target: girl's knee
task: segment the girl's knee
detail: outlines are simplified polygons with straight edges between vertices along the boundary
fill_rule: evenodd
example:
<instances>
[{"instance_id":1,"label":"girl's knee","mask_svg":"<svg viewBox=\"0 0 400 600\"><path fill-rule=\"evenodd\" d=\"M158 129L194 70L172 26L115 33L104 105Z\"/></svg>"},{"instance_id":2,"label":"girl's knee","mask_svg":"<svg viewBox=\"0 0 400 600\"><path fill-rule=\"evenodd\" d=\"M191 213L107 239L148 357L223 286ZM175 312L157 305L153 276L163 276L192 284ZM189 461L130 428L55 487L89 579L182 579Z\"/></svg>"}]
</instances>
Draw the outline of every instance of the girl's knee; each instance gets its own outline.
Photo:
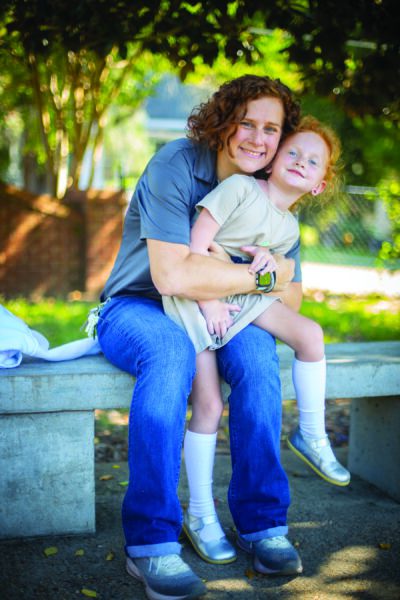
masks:
<instances>
[{"instance_id":1,"label":"girl's knee","mask_svg":"<svg viewBox=\"0 0 400 600\"><path fill-rule=\"evenodd\" d=\"M323 347L324 343L324 335L322 327L316 322L310 321L309 331L307 336L311 343L313 347Z\"/></svg>"},{"instance_id":2,"label":"girl's knee","mask_svg":"<svg viewBox=\"0 0 400 600\"><path fill-rule=\"evenodd\" d=\"M306 324L294 347L297 359L308 361L317 361L322 359L324 355L324 334L323 330L319 324L311 320L307 320Z\"/></svg>"},{"instance_id":3,"label":"girl's knee","mask_svg":"<svg viewBox=\"0 0 400 600\"><path fill-rule=\"evenodd\" d=\"M205 398L197 399L192 403L192 415L190 423L190 429L199 433L212 433L217 431L223 412L224 405L223 404L222 398L212 397Z\"/></svg>"},{"instance_id":4,"label":"girl's knee","mask_svg":"<svg viewBox=\"0 0 400 600\"><path fill-rule=\"evenodd\" d=\"M201 401L202 402L197 402L196 406L193 411L203 415L203 417L215 421L215 420L219 421L222 416L223 410L223 402L221 398L210 397Z\"/></svg>"}]
</instances>

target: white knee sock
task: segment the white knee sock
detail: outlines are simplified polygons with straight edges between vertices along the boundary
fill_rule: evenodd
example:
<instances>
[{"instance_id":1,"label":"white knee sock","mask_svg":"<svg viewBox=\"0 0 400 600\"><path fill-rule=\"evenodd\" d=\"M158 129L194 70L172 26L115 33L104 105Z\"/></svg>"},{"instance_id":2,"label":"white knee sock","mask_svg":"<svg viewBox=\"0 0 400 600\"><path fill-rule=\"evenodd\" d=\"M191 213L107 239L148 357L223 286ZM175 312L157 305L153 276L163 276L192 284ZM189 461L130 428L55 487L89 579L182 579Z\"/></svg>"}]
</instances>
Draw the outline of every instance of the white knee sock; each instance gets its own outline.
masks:
<instances>
[{"instance_id":1,"label":"white knee sock","mask_svg":"<svg viewBox=\"0 0 400 600\"><path fill-rule=\"evenodd\" d=\"M205 434L197 433L187 430L185 435L184 444L184 456L190 494L189 513L194 516L203 517L211 515L215 513L215 509L212 491L214 461L217 433L213 434Z\"/></svg>"},{"instance_id":2,"label":"white knee sock","mask_svg":"<svg viewBox=\"0 0 400 600\"><path fill-rule=\"evenodd\" d=\"M326 361L325 357L321 361L313 362L303 362L295 358L292 367L292 375L297 401L299 412L299 426L302 434L316 438L321 438L326 435L325 422L325 399L326 377Z\"/></svg>"},{"instance_id":3,"label":"white knee sock","mask_svg":"<svg viewBox=\"0 0 400 600\"><path fill-rule=\"evenodd\" d=\"M187 430L185 435L184 444L184 456L190 494L190 498L188 510L191 515L198 517L203 517L216 514L212 491L214 458L217 437L217 433L213 434L203 434L197 433ZM207 535L216 540L224 534L218 522L217 523L207 526L207 530L211 527L212 531L207 531Z\"/></svg>"}]
</instances>

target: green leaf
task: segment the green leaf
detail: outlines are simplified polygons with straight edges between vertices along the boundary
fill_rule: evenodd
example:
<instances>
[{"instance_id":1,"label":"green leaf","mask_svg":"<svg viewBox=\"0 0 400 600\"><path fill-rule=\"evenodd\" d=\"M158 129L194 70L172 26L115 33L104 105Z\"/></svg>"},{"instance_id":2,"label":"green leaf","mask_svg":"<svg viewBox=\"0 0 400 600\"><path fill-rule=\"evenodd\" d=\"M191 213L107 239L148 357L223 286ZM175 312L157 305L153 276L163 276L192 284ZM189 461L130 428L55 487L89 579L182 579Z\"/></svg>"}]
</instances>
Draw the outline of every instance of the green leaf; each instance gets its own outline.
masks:
<instances>
[{"instance_id":1,"label":"green leaf","mask_svg":"<svg viewBox=\"0 0 400 600\"><path fill-rule=\"evenodd\" d=\"M48 547L43 551L46 557L48 557L54 555L58 553L58 548L54 546L50 546L52 547Z\"/></svg>"}]
</instances>

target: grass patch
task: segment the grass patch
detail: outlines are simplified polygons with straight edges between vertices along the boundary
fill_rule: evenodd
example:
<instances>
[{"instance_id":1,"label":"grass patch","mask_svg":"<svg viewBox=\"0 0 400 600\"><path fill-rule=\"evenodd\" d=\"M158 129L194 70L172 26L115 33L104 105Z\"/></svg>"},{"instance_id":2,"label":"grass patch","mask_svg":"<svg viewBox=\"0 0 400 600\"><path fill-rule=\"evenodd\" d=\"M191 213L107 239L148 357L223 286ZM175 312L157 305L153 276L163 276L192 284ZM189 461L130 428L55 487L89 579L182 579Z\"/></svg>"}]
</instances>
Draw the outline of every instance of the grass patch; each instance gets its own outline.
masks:
<instances>
[{"instance_id":1,"label":"grass patch","mask_svg":"<svg viewBox=\"0 0 400 600\"><path fill-rule=\"evenodd\" d=\"M358 297L354 296L325 294L319 291L312 296L306 296L302 304L301 313L319 323L324 331L326 343L333 342L372 341L400 340L400 299L391 299L378 296Z\"/></svg>"},{"instance_id":2,"label":"grass patch","mask_svg":"<svg viewBox=\"0 0 400 600\"><path fill-rule=\"evenodd\" d=\"M82 301L69 301L58 299L49 298L40 300L40 302L32 302L23 298L15 299L1 302L5 307L28 324L30 328L37 330L45 336L49 341L51 347L59 345L82 338L87 337L82 328L85 322L89 311L97 303L90 303Z\"/></svg>"},{"instance_id":3,"label":"grass patch","mask_svg":"<svg viewBox=\"0 0 400 600\"><path fill-rule=\"evenodd\" d=\"M317 321L324 329L326 342L369 341L396 340L400 339L400 299L391 299L379 296L360 297L341 295L333 295L319 291L311 296L306 296L303 302L301 312L306 316ZM14 314L22 319L32 328L43 334L49 341L51 347L72 341L87 336L82 328L89 310L97 304L83 301L67 301L49 298L34 303L22 298L0 302Z\"/></svg>"}]
</instances>

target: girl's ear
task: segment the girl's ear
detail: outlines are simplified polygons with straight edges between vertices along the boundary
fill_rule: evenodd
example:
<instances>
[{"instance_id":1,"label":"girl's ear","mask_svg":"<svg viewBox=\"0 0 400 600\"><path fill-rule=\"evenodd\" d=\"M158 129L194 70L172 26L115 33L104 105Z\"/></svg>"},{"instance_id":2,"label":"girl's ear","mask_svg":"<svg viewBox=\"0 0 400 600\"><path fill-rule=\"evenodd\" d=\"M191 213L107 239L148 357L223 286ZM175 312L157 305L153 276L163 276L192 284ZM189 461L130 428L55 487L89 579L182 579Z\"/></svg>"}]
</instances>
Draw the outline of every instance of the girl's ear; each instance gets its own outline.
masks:
<instances>
[{"instance_id":1,"label":"girl's ear","mask_svg":"<svg viewBox=\"0 0 400 600\"><path fill-rule=\"evenodd\" d=\"M325 190L326 186L326 182L324 179L320 184L314 187L311 192L313 196L316 196L320 194Z\"/></svg>"}]
</instances>

